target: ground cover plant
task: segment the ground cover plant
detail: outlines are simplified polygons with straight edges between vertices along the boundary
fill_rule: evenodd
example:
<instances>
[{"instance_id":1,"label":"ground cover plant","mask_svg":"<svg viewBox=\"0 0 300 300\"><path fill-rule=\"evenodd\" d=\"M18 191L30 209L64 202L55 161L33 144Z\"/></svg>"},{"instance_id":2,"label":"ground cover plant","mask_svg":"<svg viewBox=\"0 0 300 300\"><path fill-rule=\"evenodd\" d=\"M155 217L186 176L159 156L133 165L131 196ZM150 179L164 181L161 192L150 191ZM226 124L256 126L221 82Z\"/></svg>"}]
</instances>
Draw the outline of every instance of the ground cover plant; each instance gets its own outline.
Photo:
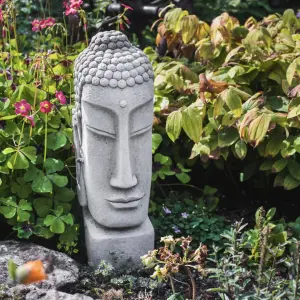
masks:
<instances>
[{"instance_id":1,"label":"ground cover plant","mask_svg":"<svg viewBox=\"0 0 300 300\"><path fill-rule=\"evenodd\" d=\"M177 7L168 11L163 18L156 23L158 33L156 38L157 52L151 47L144 49L152 60L156 76L155 81L155 121L154 128L162 137L161 147L156 150L162 154L172 153L171 157L189 168L189 174L197 173L201 177L200 164L205 171L204 177L209 175L209 170L222 170L222 181L230 182L234 190L242 189L243 183L252 178L252 187L258 187L265 191L264 196L268 197L274 187L282 187L287 190L294 189L300 185L299 168L299 119L298 115L299 101L299 31L300 21L292 10L286 10L283 15L275 14L258 21L252 17L242 24L235 18L225 13L213 20L211 26ZM193 175L191 183L200 186ZM167 135L174 144L167 140ZM215 186L220 187L219 183L215 182Z\"/></svg>"},{"instance_id":2,"label":"ground cover plant","mask_svg":"<svg viewBox=\"0 0 300 300\"><path fill-rule=\"evenodd\" d=\"M36 50L28 49L25 54L20 51L29 45L23 42L23 36L17 34L17 13L18 3L1 1L1 22L2 30L0 67L1 65L0 140L1 153L0 158L0 191L1 195L0 204L0 212L17 233L19 238L28 238L34 235L48 239L56 235L58 244L65 247L71 251L76 242L78 233L78 226L71 211L73 202L75 198L74 183L75 168L71 118L72 114L73 84L73 63L79 52L85 48L86 40L72 46L68 41L68 29L64 23L58 22L52 17L39 18L31 21L32 41ZM66 6L66 14L72 9L81 16L82 24L85 25L85 16L79 2L73 7Z\"/></svg>"}]
</instances>

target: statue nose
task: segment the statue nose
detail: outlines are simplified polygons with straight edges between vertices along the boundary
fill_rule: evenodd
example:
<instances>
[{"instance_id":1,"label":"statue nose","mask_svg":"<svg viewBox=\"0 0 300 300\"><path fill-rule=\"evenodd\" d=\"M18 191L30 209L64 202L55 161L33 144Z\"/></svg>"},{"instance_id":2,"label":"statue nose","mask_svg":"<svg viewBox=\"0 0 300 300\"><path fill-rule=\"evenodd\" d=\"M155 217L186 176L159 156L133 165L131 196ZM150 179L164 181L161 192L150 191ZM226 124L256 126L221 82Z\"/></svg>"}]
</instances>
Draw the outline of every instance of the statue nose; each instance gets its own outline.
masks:
<instances>
[{"instance_id":1,"label":"statue nose","mask_svg":"<svg viewBox=\"0 0 300 300\"><path fill-rule=\"evenodd\" d=\"M113 187L123 189L129 189L137 185L137 177L133 174L132 170L130 152L129 141L129 137L128 133L127 126L124 126L122 131L122 133L120 129L120 135L116 147L116 160L115 167L114 171L110 180L110 185Z\"/></svg>"},{"instance_id":2,"label":"statue nose","mask_svg":"<svg viewBox=\"0 0 300 300\"><path fill-rule=\"evenodd\" d=\"M137 179L135 175L131 176L127 176L124 174L120 174L117 174L117 176L113 176L110 181L110 185L113 187L123 189L129 189L137 185Z\"/></svg>"}]
</instances>

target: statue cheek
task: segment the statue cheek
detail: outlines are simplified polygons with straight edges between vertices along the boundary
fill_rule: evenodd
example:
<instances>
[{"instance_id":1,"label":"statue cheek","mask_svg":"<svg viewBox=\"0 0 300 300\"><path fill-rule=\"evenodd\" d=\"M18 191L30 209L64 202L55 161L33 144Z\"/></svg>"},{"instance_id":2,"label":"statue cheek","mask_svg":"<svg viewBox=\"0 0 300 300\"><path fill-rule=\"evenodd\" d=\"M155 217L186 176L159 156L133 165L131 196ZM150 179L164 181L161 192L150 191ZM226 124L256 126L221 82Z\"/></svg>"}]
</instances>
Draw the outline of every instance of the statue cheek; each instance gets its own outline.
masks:
<instances>
[{"instance_id":1,"label":"statue cheek","mask_svg":"<svg viewBox=\"0 0 300 300\"><path fill-rule=\"evenodd\" d=\"M84 167L86 180L87 192L90 193L98 193L98 199L100 198L99 195L103 195L103 192L110 192L110 187L109 182L113 169L115 152L116 150L116 141L112 139L106 137L102 137L91 132L87 130L83 130L83 144L82 146L84 158Z\"/></svg>"}]
</instances>

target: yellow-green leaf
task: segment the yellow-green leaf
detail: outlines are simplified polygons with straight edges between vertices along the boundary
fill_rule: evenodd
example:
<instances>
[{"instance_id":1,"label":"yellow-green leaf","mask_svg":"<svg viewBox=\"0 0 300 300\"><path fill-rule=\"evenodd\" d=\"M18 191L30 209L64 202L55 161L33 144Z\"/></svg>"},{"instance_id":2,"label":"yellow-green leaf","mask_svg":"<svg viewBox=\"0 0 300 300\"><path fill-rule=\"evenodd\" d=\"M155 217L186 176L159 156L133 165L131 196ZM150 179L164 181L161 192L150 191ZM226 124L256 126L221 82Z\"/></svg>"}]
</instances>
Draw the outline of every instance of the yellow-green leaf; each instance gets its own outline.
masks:
<instances>
[{"instance_id":1,"label":"yellow-green leaf","mask_svg":"<svg viewBox=\"0 0 300 300\"><path fill-rule=\"evenodd\" d=\"M196 144L200 141L202 134L202 129L203 113L204 115L203 109L196 105L192 105L182 111L182 126L185 132L191 140L192 139Z\"/></svg>"},{"instance_id":2,"label":"yellow-green leaf","mask_svg":"<svg viewBox=\"0 0 300 300\"><path fill-rule=\"evenodd\" d=\"M254 141L255 146L257 146L264 138L268 130L270 124L271 118L268 114L264 113L259 116L253 121L251 123L249 127L249 137L250 141Z\"/></svg>"},{"instance_id":3,"label":"yellow-green leaf","mask_svg":"<svg viewBox=\"0 0 300 300\"><path fill-rule=\"evenodd\" d=\"M181 25L182 39L185 44L187 44L194 38L197 28L199 22L198 18L194 15L190 15L183 17L181 21Z\"/></svg>"},{"instance_id":4,"label":"yellow-green leaf","mask_svg":"<svg viewBox=\"0 0 300 300\"><path fill-rule=\"evenodd\" d=\"M168 116L166 124L166 131L170 139L174 142L176 141L179 136L182 128L182 114L180 110L178 110L173 112Z\"/></svg>"}]
</instances>

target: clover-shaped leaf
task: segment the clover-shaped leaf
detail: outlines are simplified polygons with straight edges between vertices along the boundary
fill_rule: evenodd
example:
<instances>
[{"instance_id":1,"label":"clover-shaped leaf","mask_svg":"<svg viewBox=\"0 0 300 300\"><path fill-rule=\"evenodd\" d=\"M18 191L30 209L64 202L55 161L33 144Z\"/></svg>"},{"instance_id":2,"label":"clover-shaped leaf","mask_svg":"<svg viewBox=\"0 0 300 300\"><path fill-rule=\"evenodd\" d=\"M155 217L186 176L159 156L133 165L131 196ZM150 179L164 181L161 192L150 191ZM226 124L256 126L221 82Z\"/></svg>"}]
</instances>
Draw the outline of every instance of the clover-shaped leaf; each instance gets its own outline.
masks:
<instances>
[{"instance_id":1,"label":"clover-shaped leaf","mask_svg":"<svg viewBox=\"0 0 300 300\"><path fill-rule=\"evenodd\" d=\"M45 169L47 174L55 173L55 172L63 170L64 166L64 163L60 160L59 160L52 158L47 158L44 164Z\"/></svg>"},{"instance_id":2,"label":"clover-shaped leaf","mask_svg":"<svg viewBox=\"0 0 300 300\"><path fill-rule=\"evenodd\" d=\"M48 177L46 176L39 176L33 181L32 185L32 189L34 192L41 193L51 193L53 188L52 184Z\"/></svg>"},{"instance_id":3,"label":"clover-shaped leaf","mask_svg":"<svg viewBox=\"0 0 300 300\"><path fill-rule=\"evenodd\" d=\"M68 178L66 176L62 176L57 174L50 174L52 175L47 175L47 176L53 183L59 187L64 187L68 182Z\"/></svg>"},{"instance_id":4,"label":"clover-shaped leaf","mask_svg":"<svg viewBox=\"0 0 300 300\"><path fill-rule=\"evenodd\" d=\"M18 195L21 198L27 198L31 193L31 185L25 182L24 178L23 177L19 177L15 180L18 182L12 182L11 187L11 192Z\"/></svg>"},{"instance_id":5,"label":"clover-shaped leaf","mask_svg":"<svg viewBox=\"0 0 300 300\"><path fill-rule=\"evenodd\" d=\"M71 225L75 224L73 222L73 218L71 214L63 215L63 209L60 205L56 210L53 211L54 215L49 215L45 218L44 223L47 227L50 227L50 231L54 233L60 234L64 232L65 230L65 224L73 226Z\"/></svg>"}]
</instances>

